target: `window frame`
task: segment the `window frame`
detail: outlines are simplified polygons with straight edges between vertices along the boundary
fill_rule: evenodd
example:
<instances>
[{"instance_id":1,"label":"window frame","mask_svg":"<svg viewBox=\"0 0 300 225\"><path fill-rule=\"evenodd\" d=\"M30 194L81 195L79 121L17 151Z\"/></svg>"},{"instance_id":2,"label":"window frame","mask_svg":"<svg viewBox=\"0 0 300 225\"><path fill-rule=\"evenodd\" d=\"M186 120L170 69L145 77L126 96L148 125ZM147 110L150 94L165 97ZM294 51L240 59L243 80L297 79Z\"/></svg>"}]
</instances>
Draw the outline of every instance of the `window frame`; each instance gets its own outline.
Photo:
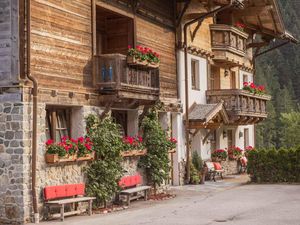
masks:
<instances>
[{"instance_id":1,"label":"window frame","mask_svg":"<svg viewBox=\"0 0 300 225\"><path fill-rule=\"evenodd\" d=\"M192 90L200 91L200 68L199 70L200 65L200 61L197 59L191 58L190 67L191 65L191 86Z\"/></svg>"},{"instance_id":2,"label":"window frame","mask_svg":"<svg viewBox=\"0 0 300 225\"><path fill-rule=\"evenodd\" d=\"M66 136L71 137L72 132L71 129L71 119L72 109L68 107L58 106L47 106L46 109L46 119L45 117L46 125L46 134L47 138L54 140L54 142L58 142L62 140L58 140L57 136L57 132L59 132L60 139L62 136ZM58 121L60 117L62 122L63 120L66 126L62 126L62 124L58 122ZM62 134L61 131L66 131L65 134Z\"/></svg>"}]
</instances>

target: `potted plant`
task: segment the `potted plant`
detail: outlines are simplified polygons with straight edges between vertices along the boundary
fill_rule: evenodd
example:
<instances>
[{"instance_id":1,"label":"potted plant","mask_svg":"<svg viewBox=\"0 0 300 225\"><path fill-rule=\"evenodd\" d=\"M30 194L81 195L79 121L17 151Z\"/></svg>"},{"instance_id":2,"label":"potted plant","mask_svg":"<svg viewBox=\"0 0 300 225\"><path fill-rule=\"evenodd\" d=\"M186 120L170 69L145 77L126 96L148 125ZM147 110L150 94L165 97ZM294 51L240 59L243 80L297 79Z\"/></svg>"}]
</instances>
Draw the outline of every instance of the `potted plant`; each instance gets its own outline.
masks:
<instances>
[{"instance_id":1,"label":"potted plant","mask_svg":"<svg viewBox=\"0 0 300 225\"><path fill-rule=\"evenodd\" d=\"M76 140L72 140L76 142L77 144L77 161L81 161L90 160L94 159L94 152L92 148L93 144L90 139L89 137L83 138L85 137L80 137Z\"/></svg>"},{"instance_id":2,"label":"potted plant","mask_svg":"<svg viewBox=\"0 0 300 225\"><path fill-rule=\"evenodd\" d=\"M66 151L65 150L61 145L54 143L54 141L50 139L46 141L46 148L45 161L48 163L53 163L58 162L60 157L64 157L66 155Z\"/></svg>"},{"instance_id":3,"label":"potted plant","mask_svg":"<svg viewBox=\"0 0 300 225\"><path fill-rule=\"evenodd\" d=\"M249 91L250 93L255 94L262 95L266 93L265 87L262 85L256 86L258 85L256 85L252 82L244 82L243 85L243 90Z\"/></svg>"},{"instance_id":4,"label":"potted plant","mask_svg":"<svg viewBox=\"0 0 300 225\"><path fill-rule=\"evenodd\" d=\"M54 141L50 139L46 142L46 152L45 159L47 163L65 162L74 161L76 158L76 153L75 155L76 150L74 146L70 143L67 142L67 138L63 137L65 138L62 138L62 142L56 143L54 143Z\"/></svg>"},{"instance_id":5,"label":"potted plant","mask_svg":"<svg viewBox=\"0 0 300 225\"><path fill-rule=\"evenodd\" d=\"M236 146L233 146L229 148L228 151L228 158L231 160L237 160L242 157L243 153L243 150L240 148Z\"/></svg>"},{"instance_id":6,"label":"potted plant","mask_svg":"<svg viewBox=\"0 0 300 225\"><path fill-rule=\"evenodd\" d=\"M133 65L138 65L145 66L153 68L158 68L160 63L159 54L155 52L151 49L147 47L138 46L135 48L130 47L132 46L128 46L127 61L128 64Z\"/></svg>"},{"instance_id":7,"label":"potted plant","mask_svg":"<svg viewBox=\"0 0 300 225\"><path fill-rule=\"evenodd\" d=\"M212 160L215 161L226 161L227 157L227 151L223 149L217 149L213 151L211 155L212 155Z\"/></svg>"},{"instance_id":8,"label":"potted plant","mask_svg":"<svg viewBox=\"0 0 300 225\"><path fill-rule=\"evenodd\" d=\"M245 27L245 24L244 24L240 22L236 22L235 25L235 27L241 31L244 31Z\"/></svg>"},{"instance_id":9,"label":"potted plant","mask_svg":"<svg viewBox=\"0 0 300 225\"><path fill-rule=\"evenodd\" d=\"M124 157L134 156L138 156L145 155L147 152L143 144L143 138L139 136L127 136L123 137L123 152L120 154Z\"/></svg>"},{"instance_id":10,"label":"potted plant","mask_svg":"<svg viewBox=\"0 0 300 225\"><path fill-rule=\"evenodd\" d=\"M175 138L171 137L168 141L169 152L168 150L169 153L174 153L176 150L177 140Z\"/></svg>"},{"instance_id":11,"label":"potted plant","mask_svg":"<svg viewBox=\"0 0 300 225\"><path fill-rule=\"evenodd\" d=\"M247 146L245 149L244 153L245 157L247 157L248 159L249 152L255 150L255 148L251 146Z\"/></svg>"}]
</instances>

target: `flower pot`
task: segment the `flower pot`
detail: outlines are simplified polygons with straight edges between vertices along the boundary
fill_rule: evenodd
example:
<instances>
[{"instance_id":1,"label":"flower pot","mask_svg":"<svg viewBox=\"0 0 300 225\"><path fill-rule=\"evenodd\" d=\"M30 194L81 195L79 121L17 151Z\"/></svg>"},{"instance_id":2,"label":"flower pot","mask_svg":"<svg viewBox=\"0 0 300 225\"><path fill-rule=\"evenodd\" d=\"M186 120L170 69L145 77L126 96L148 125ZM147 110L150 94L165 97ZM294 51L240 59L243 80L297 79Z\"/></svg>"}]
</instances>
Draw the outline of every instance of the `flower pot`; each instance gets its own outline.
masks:
<instances>
[{"instance_id":1,"label":"flower pot","mask_svg":"<svg viewBox=\"0 0 300 225\"><path fill-rule=\"evenodd\" d=\"M175 153L176 151L176 149L172 149L167 152L169 153Z\"/></svg>"},{"instance_id":2,"label":"flower pot","mask_svg":"<svg viewBox=\"0 0 300 225\"><path fill-rule=\"evenodd\" d=\"M59 161L59 159L58 154L47 154L46 152L45 157L46 164L47 163L55 163Z\"/></svg>"},{"instance_id":3,"label":"flower pot","mask_svg":"<svg viewBox=\"0 0 300 225\"><path fill-rule=\"evenodd\" d=\"M158 68L160 64L161 63L155 63L151 62L153 63L148 63L147 66L151 68Z\"/></svg>"},{"instance_id":4,"label":"flower pot","mask_svg":"<svg viewBox=\"0 0 300 225\"><path fill-rule=\"evenodd\" d=\"M129 157L133 155L132 152L133 151L123 151L122 153L121 151L121 156L124 157Z\"/></svg>"},{"instance_id":5,"label":"flower pot","mask_svg":"<svg viewBox=\"0 0 300 225\"><path fill-rule=\"evenodd\" d=\"M147 65L147 61L146 60L142 61L139 60L132 56L128 56L127 59L127 64L132 65L136 65L145 66Z\"/></svg>"},{"instance_id":6,"label":"flower pot","mask_svg":"<svg viewBox=\"0 0 300 225\"><path fill-rule=\"evenodd\" d=\"M60 157L58 161L61 162L72 162L76 160L77 156L75 155L67 155L63 157Z\"/></svg>"},{"instance_id":7,"label":"flower pot","mask_svg":"<svg viewBox=\"0 0 300 225\"><path fill-rule=\"evenodd\" d=\"M93 152L84 156L78 157L77 156L77 161L86 161L93 160L95 157L95 152Z\"/></svg>"},{"instance_id":8,"label":"flower pot","mask_svg":"<svg viewBox=\"0 0 300 225\"><path fill-rule=\"evenodd\" d=\"M134 155L138 156L142 156L147 154L147 150L145 149L141 150L136 150L136 154Z\"/></svg>"}]
</instances>

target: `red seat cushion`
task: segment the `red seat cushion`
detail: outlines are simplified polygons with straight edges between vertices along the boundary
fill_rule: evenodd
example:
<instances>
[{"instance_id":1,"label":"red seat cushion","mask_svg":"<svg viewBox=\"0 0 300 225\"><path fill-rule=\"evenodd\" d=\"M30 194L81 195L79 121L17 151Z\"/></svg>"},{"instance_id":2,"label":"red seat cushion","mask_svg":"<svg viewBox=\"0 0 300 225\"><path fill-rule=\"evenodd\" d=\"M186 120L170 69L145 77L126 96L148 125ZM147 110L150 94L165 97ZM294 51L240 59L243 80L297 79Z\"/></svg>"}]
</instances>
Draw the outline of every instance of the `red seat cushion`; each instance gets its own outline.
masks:
<instances>
[{"instance_id":1,"label":"red seat cushion","mask_svg":"<svg viewBox=\"0 0 300 225\"><path fill-rule=\"evenodd\" d=\"M246 166L247 165L247 161L248 161L246 157L242 157L240 160L240 161L242 165L242 166Z\"/></svg>"},{"instance_id":2,"label":"red seat cushion","mask_svg":"<svg viewBox=\"0 0 300 225\"><path fill-rule=\"evenodd\" d=\"M44 196L45 200L57 199L62 198L70 197L78 195L84 195L85 193L85 184L65 184L67 185L52 186L48 186L44 188Z\"/></svg>"},{"instance_id":3,"label":"red seat cushion","mask_svg":"<svg viewBox=\"0 0 300 225\"><path fill-rule=\"evenodd\" d=\"M214 165L215 170L222 170L222 167L220 163L216 162L213 163Z\"/></svg>"},{"instance_id":4,"label":"red seat cushion","mask_svg":"<svg viewBox=\"0 0 300 225\"><path fill-rule=\"evenodd\" d=\"M139 173L135 174L137 175L127 176L122 177L120 181L119 182L119 186L122 188L126 188L136 186L142 183L142 178L140 174Z\"/></svg>"}]
</instances>

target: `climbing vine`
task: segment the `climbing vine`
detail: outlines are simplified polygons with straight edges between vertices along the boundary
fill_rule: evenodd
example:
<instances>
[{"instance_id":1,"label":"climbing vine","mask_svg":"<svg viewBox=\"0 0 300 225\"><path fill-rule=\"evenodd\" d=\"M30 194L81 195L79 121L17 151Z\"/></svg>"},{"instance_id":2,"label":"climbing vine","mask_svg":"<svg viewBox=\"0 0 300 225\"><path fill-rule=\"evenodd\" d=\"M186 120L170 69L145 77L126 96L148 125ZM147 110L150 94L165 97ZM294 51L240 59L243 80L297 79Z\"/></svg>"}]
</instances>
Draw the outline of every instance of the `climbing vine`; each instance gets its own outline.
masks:
<instances>
[{"instance_id":1,"label":"climbing vine","mask_svg":"<svg viewBox=\"0 0 300 225\"><path fill-rule=\"evenodd\" d=\"M168 177L169 172L170 168L169 164L168 151L169 150L174 147L167 134L162 128L159 123L157 110L154 108L152 108L142 121L141 129L143 130L143 136L144 144L147 149L147 155L141 157L139 162L139 166L145 170L147 177L148 182L154 187L154 191L156 192L158 186L161 186Z\"/></svg>"},{"instance_id":2,"label":"climbing vine","mask_svg":"<svg viewBox=\"0 0 300 225\"><path fill-rule=\"evenodd\" d=\"M96 200L95 202L97 206L105 204L106 206L106 202L111 200L115 193L119 191L118 181L119 181L122 175L122 170L121 163L122 157L120 156L123 146L122 138L120 134L120 127L110 118L104 118L103 120L99 120L99 118L93 115L89 115L86 119L87 129L87 134L90 138L94 144L93 147L95 151L96 155L96 160L92 162L86 170L87 180L87 193L91 196L95 196Z\"/></svg>"}]
</instances>

